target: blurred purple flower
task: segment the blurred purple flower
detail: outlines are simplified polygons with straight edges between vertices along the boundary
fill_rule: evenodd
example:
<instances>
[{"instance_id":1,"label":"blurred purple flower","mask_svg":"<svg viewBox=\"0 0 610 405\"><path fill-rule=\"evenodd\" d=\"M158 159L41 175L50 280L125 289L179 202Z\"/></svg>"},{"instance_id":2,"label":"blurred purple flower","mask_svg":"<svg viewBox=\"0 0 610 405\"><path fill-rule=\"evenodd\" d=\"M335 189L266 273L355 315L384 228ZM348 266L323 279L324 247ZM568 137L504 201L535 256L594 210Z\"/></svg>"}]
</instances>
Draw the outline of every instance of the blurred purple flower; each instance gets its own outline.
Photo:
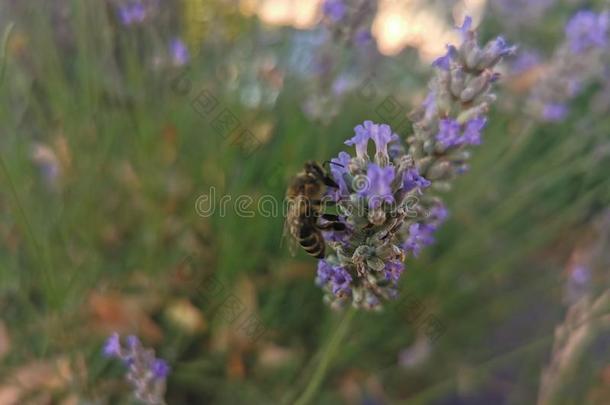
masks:
<instances>
[{"instance_id":1,"label":"blurred purple flower","mask_svg":"<svg viewBox=\"0 0 610 405\"><path fill-rule=\"evenodd\" d=\"M511 72L514 76L525 72L540 64L541 62L541 57L539 53L535 51L530 50L518 52L519 54L512 63L511 68Z\"/></svg>"},{"instance_id":2,"label":"blurred purple flower","mask_svg":"<svg viewBox=\"0 0 610 405\"><path fill-rule=\"evenodd\" d=\"M167 377L170 371L170 368L166 361L162 359L155 359L155 360L151 368L151 370L156 379L163 379Z\"/></svg>"},{"instance_id":3,"label":"blurred purple flower","mask_svg":"<svg viewBox=\"0 0 610 405\"><path fill-rule=\"evenodd\" d=\"M359 29L354 35L354 41L356 45L363 46L371 43L373 39L371 32L367 29Z\"/></svg>"},{"instance_id":4,"label":"blurred purple flower","mask_svg":"<svg viewBox=\"0 0 610 405\"><path fill-rule=\"evenodd\" d=\"M428 217L426 221L427 224L435 229L447 219L449 215L449 213L445 205L439 202L434 205L428 212Z\"/></svg>"},{"instance_id":5,"label":"blurred purple flower","mask_svg":"<svg viewBox=\"0 0 610 405\"><path fill-rule=\"evenodd\" d=\"M144 5L140 2L136 2L134 3L126 4L119 7L118 13L120 20L123 25L128 26L134 24L142 23L145 19L147 14Z\"/></svg>"},{"instance_id":6,"label":"blurred purple flower","mask_svg":"<svg viewBox=\"0 0 610 405\"><path fill-rule=\"evenodd\" d=\"M170 50L173 66L181 66L185 65L188 61L190 56L188 49L182 40L178 38L176 38L171 41L170 46Z\"/></svg>"},{"instance_id":7,"label":"blurred purple flower","mask_svg":"<svg viewBox=\"0 0 610 405\"><path fill-rule=\"evenodd\" d=\"M587 283L590 279L590 270L588 267L581 265L577 265L573 270L571 274L571 280L572 280L577 284L583 284Z\"/></svg>"},{"instance_id":8,"label":"blurred purple flower","mask_svg":"<svg viewBox=\"0 0 610 405\"><path fill-rule=\"evenodd\" d=\"M566 105L557 103L548 103L543 108L542 117L545 121L552 122L557 122L561 121L565 119L568 113L568 109Z\"/></svg>"},{"instance_id":9,"label":"blurred purple flower","mask_svg":"<svg viewBox=\"0 0 610 405\"><path fill-rule=\"evenodd\" d=\"M456 28L461 34L462 36L462 40L465 41L468 37L470 30L471 32L472 26L472 17L468 16L466 16L463 22L462 26Z\"/></svg>"},{"instance_id":10,"label":"blurred purple flower","mask_svg":"<svg viewBox=\"0 0 610 405\"><path fill-rule=\"evenodd\" d=\"M446 54L434 60L432 64L433 66L445 71L449 71L451 66L451 62L454 60L457 55L457 49L452 45L447 45L447 50Z\"/></svg>"},{"instance_id":11,"label":"blurred purple flower","mask_svg":"<svg viewBox=\"0 0 610 405\"><path fill-rule=\"evenodd\" d=\"M126 340L127 346L122 348L119 334L115 332L107 340L103 349L104 355L108 357L114 357L120 359L127 368L126 380L132 385L136 398L147 404L158 404L163 403L163 397L165 390L165 380L170 372L170 368L166 361L155 357L153 350L143 347L139 339L133 335L128 336Z\"/></svg>"},{"instance_id":12,"label":"blurred purple flower","mask_svg":"<svg viewBox=\"0 0 610 405\"><path fill-rule=\"evenodd\" d=\"M444 119L440 120L439 127L439 131L436 136L436 140L442 144L446 148L447 148L459 145L460 131L460 125L455 119L449 118Z\"/></svg>"},{"instance_id":13,"label":"blurred purple flower","mask_svg":"<svg viewBox=\"0 0 610 405\"><path fill-rule=\"evenodd\" d=\"M103 350L104 355L108 357L114 357L119 356L121 351L121 347L118 333L114 333L110 336L109 336L104 345Z\"/></svg>"},{"instance_id":14,"label":"blurred purple flower","mask_svg":"<svg viewBox=\"0 0 610 405\"><path fill-rule=\"evenodd\" d=\"M575 53L580 53L590 48L595 47L601 48L606 46L608 42L608 31L609 19L607 13L598 14L588 10L583 10L576 13L569 21L566 26L566 34L571 51Z\"/></svg>"},{"instance_id":15,"label":"blurred purple flower","mask_svg":"<svg viewBox=\"0 0 610 405\"><path fill-rule=\"evenodd\" d=\"M436 227L426 224L416 223L409 226L409 234L407 239L403 245L403 249L408 252L412 252L415 257L419 255L422 249L426 246L433 244L435 240L433 236Z\"/></svg>"},{"instance_id":16,"label":"blurred purple flower","mask_svg":"<svg viewBox=\"0 0 610 405\"><path fill-rule=\"evenodd\" d=\"M347 12L347 8L343 0L325 0L323 4L323 14L330 19L334 23L341 21L345 17Z\"/></svg>"},{"instance_id":17,"label":"blurred purple flower","mask_svg":"<svg viewBox=\"0 0 610 405\"><path fill-rule=\"evenodd\" d=\"M483 58L487 60L487 63L491 63L488 61L496 61L503 57L510 55L515 53L518 47L509 45L503 37L500 36L495 39L489 42L486 46L483 51Z\"/></svg>"},{"instance_id":18,"label":"blurred purple flower","mask_svg":"<svg viewBox=\"0 0 610 405\"><path fill-rule=\"evenodd\" d=\"M487 120L485 117L478 117L471 120L466 123L466 127L462 136L461 142L465 144L476 145L481 145L481 133L486 124Z\"/></svg>"}]
</instances>

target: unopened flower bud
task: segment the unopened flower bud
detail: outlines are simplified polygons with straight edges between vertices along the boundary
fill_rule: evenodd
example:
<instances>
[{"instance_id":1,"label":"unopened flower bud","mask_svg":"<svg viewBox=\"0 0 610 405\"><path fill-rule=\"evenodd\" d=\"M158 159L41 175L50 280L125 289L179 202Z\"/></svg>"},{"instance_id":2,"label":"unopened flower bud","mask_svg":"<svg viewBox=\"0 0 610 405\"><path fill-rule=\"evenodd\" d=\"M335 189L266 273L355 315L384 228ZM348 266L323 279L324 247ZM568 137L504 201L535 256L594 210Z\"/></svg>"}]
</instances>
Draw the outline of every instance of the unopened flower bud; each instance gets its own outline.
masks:
<instances>
[{"instance_id":1,"label":"unopened flower bud","mask_svg":"<svg viewBox=\"0 0 610 405\"><path fill-rule=\"evenodd\" d=\"M433 181L436 180L440 180L445 179L449 177L451 173L451 163L447 161L442 161L434 164L427 173L427 178Z\"/></svg>"},{"instance_id":2,"label":"unopened flower bud","mask_svg":"<svg viewBox=\"0 0 610 405\"><path fill-rule=\"evenodd\" d=\"M471 80L467 85L460 95L460 100L465 103L471 101L481 94L485 90L489 84L492 74L490 71L485 71L479 76Z\"/></svg>"},{"instance_id":3,"label":"unopened flower bud","mask_svg":"<svg viewBox=\"0 0 610 405\"><path fill-rule=\"evenodd\" d=\"M460 67L456 67L451 70L451 81L450 88L451 92L455 97L459 97L464 89L465 80L466 76L462 68Z\"/></svg>"}]
</instances>

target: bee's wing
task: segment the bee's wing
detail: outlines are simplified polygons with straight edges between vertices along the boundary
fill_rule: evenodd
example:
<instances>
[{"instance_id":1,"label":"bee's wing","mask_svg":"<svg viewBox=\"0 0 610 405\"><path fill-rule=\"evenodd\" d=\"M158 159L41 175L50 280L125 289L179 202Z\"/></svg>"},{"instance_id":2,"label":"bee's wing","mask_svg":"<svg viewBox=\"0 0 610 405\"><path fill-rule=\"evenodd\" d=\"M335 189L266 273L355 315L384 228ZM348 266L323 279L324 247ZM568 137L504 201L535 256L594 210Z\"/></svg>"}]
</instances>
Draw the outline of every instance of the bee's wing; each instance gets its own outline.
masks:
<instances>
[{"instance_id":1,"label":"bee's wing","mask_svg":"<svg viewBox=\"0 0 610 405\"><path fill-rule=\"evenodd\" d=\"M283 241L287 239L287 243L290 254L294 257L298 249L298 244L296 240L292 235L290 231L290 227L289 222L287 217L284 222L283 233L280 242L280 247L284 246L283 245Z\"/></svg>"}]
</instances>

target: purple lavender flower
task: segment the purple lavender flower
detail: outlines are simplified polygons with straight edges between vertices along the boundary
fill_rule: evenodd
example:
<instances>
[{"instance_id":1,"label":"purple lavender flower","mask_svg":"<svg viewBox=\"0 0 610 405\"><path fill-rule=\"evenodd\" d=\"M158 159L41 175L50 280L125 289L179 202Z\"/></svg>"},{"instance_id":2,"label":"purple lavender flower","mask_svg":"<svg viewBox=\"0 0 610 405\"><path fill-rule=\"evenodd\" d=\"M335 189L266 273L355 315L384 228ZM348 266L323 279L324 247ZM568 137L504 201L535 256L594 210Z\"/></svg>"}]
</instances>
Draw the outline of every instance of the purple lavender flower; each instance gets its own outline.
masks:
<instances>
[{"instance_id":1,"label":"purple lavender flower","mask_svg":"<svg viewBox=\"0 0 610 405\"><path fill-rule=\"evenodd\" d=\"M318 263L317 277L316 282L319 285L324 285L329 283L333 295L337 296L351 292L350 285L352 280L351 276L344 267L332 265L325 260L320 260Z\"/></svg>"},{"instance_id":2,"label":"purple lavender flower","mask_svg":"<svg viewBox=\"0 0 610 405\"><path fill-rule=\"evenodd\" d=\"M121 347L118 333L113 333L107 340L103 348L103 352L105 356L110 357L115 357L120 356L121 351Z\"/></svg>"},{"instance_id":3,"label":"purple lavender flower","mask_svg":"<svg viewBox=\"0 0 610 405\"><path fill-rule=\"evenodd\" d=\"M359 29L354 35L354 43L359 46L363 46L371 43L373 39L373 37L371 33L368 29Z\"/></svg>"},{"instance_id":4,"label":"purple lavender flower","mask_svg":"<svg viewBox=\"0 0 610 405\"><path fill-rule=\"evenodd\" d=\"M417 188L421 191L421 190L426 188L430 186L431 182L419 174L417 168L410 168L403 173L403 189L408 192Z\"/></svg>"},{"instance_id":5,"label":"purple lavender flower","mask_svg":"<svg viewBox=\"0 0 610 405\"><path fill-rule=\"evenodd\" d=\"M537 119L544 121L557 122L564 120L568 115L568 102L579 93L590 82L603 75L604 56L608 46L608 28L610 15L606 12L599 14L587 10L577 12L569 21L566 26L566 38L563 44L556 50L551 61L547 64L548 68L543 78L537 82L531 92L526 109L535 113Z\"/></svg>"},{"instance_id":6,"label":"purple lavender flower","mask_svg":"<svg viewBox=\"0 0 610 405\"><path fill-rule=\"evenodd\" d=\"M463 144L477 145L481 145L481 133L486 124L487 121L485 117L477 117L467 122L463 135L461 140Z\"/></svg>"},{"instance_id":7,"label":"purple lavender flower","mask_svg":"<svg viewBox=\"0 0 610 405\"><path fill-rule=\"evenodd\" d=\"M323 6L323 14L327 17L333 22L336 23L340 21L345 17L347 12L347 8L343 0L325 0Z\"/></svg>"},{"instance_id":8,"label":"purple lavender flower","mask_svg":"<svg viewBox=\"0 0 610 405\"><path fill-rule=\"evenodd\" d=\"M374 141L376 148L376 153L375 158L377 163L383 166L387 165L389 163L388 144L398 139L398 135L394 134L393 133L389 125L383 124L379 125L375 124L370 121L365 121L364 126L369 132L370 138Z\"/></svg>"},{"instance_id":9,"label":"purple lavender flower","mask_svg":"<svg viewBox=\"0 0 610 405\"><path fill-rule=\"evenodd\" d=\"M541 57L539 53L535 51L529 50L519 52L519 54L512 63L511 68L511 74L516 75L526 72L533 68L537 66L541 63Z\"/></svg>"},{"instance_id":10,"label":"purple lavender flower","mask_svg":"<svg viewBox=\"0 0 610 405\"><path fill-rule=\"evenodd\" d=\"M376 146L377 152L385 152L387 155L387 146L391 141L396 139L389 125L385 124L378 125L374 124L370 121L364 121L365 128L369 131L370 137L374 142Z\"/></svg>"},{"instance_id":11,"label":"purple lavender flower","mask_svg":"<svg viewBox=\"0 0 610 405\"><path fill-rule=\"evenodd\" d=\"M435 240L433 236L434 230L435 232L435 227L425 224L417 223L413 223L409 228L409 233L408 237L403 246L403 249L408 252L412 252L415 257L419 255L422 249L426 246L433 244Z\"/></svg>"},{"instance_id":12,"label":"purple lavender flower","mask_svg":"<svg viewBox=\"0 0 610 405\"><path fill-rule=\"evenodd\" d=\"M436 139L443 147L448 148L459 145L460 141L460 125L455 119L449 118L444 119L440 120L439 127L439 131L437 135L436 134Z\"/></svg>"},{"instance_id":13,"label":"purple lavender flower","mask_svg":"<svg viewBox=\"0 0 610 405\"><path fill-rule=\"evenodd\" d=\"M353 227L345 221L345 217L340 216L338 222L339 222L345 225L345 230L340 231L330 230L324 231L322 232L324 240L328 242L332 242L340 244L344 246L348 244L351 233L353 231ZM325 224L329 222L321 219L320 224Z\"/></svg>"},{"instance_id":14,"label":"purple lavender flower","mask_svg":"<svg viewBox=\"0 0 610 405\"><path fill-rule=\"evenodd\" d=\"M608 28L609 22L607 13L597 14L588 10L582 10L574 15L570 20L566 26L566 33L570 48L575 53L581 53L586 50L593 47L597 47L601 48L607 46L608 36Z\"/></svg>"},{"instance_id":15,"label":"purple lavender flower","mask_svg":"<svg viewBox=\"0 0 610 405\"><path fill-rule=\"evenodd\" d=\"M126 339L128 347L131 349L133 349L140 345L141 345L141 343L138 337L133 335L129 335Z\"/></svg>"},{"instance_id":16,"label":"purple lavender flower","mask_svg":"<svg viewBox=\"0 0 610 405\"><path fill-rule=\"evenodd\" d=\"M162 359L155 359L151 368L151 370L156 379L162 379L166 378L169 374L170 370L170 368L166 361Z\"/></svg>"},{"instance_id":17,"label":"purple lavender flower","mask_svg":"<svg viewBox=\"0 0 610 405\"><path fill-rule=\"evenodd\" d=\"M384 271L386 279L394 282L398 281L405 268L403 261L393 260L386 263Z\"/></svg>"},{"instance_id":18,"label":"purple lavender flower","mask_svg":"<svg viewBox=\"0 0 610 405\"><path fill-rule=\"evenodd\" d=\"M432 64L433 66L445 71L449 71L451 66L451 62L454 60L457 55L457 49L452 45L447 45L447 50L446 54L434 60Z\"/></svg>"},{"instance_id":19,"label":"purple lavender flower","mask_svg":"<svg viewBox=\"0 0 610 405\"><path fill-rule=\"evenodd\" d=\"M428 218L425 222L435 229L447 219L449 215L449 213L445 205L439 202L434 205L428 212Z\"/></svg>"},{"instance_id":20,"label":"purple lavender flower","mask_svg":"<svg viewBox=\"0 0 610 405\"><path fill-rule=\"evenodd\" d=\"M461 33L462 37L462 40L465 41L468 37L472 27L472 19L470 16L466 16L461 27L457 27L457 30Z\"/></svg>"},{"instance_id":21,"label":"purple lavender flower","mask_svg":"<svg viewBox=\"0 0 610 405\"><path fill-rule=\"evenodd\" d=\"M361 195L367 197L369 202L369 208L373 209L379 207L383 202L392 203L394 200L392 190L392 183L395 177L395 169L393 166L381 167L374 163L369 163L366 176L367 178L367 184L360 192Z\"/></svg>"},{"instance_id":22,"label":"purple lavender flower","mask_svg":"<svg viewBox=\"0 0 610 405\"><path fill-rule=\"evenodd\" d=\"M516 46L510 46L503 37L499 36L494 40L490 41L483 50L480 62L478 68L486 68L489 66L494 65L502 58L508 55L512 55L516 52L517 48ZM498 80L493 78L492 78L492 80Z\"/></svg>"},{"instance_id":23,"label":"purple lavender flower","mask_svg":"<svg viewBox=\"0 0 610 405\"><path fill-rule=\"evenodd\" d=\"M178 38L176 38L171 41L170 46L170 50L173 66L181 66L185 65L188 61L190 57L188 49L182 40Z\"/></svg>"},{"instance_id":24,"label":"purple lavender flower","mask_svg":"<svg viewBox=\"0 0 610 405\"><path fill-rule=\"evenodd\" d=\"M104 355L120 359L127 368L126 380L132 384L136 398L147 404L154 405L164 403L163 398L165 390L165 381L170 371L170 368L166 361L155 357L154 351L144 348L138 338L133 335L128 336L126 340L127 344L126 347L121 346L120 337L118 333L113 333L107 340L103 348Z\"/></svg>"},{"instance_id":25,"label":"purple lavender flower","mask_svg":"<svg viewBox=\"0 0 610 405\"><path fill-rule=\"evenodd\" d=\"M370 138L370 132L367 127L367 123L370 123L370 121L365 121L364 125L359 125L354 128L355 134L354 136L345 142L346 145L355 147L357 157L364 159L368 159L368 151L367 153L368 146L368 142Z\"/></svg>"},{"instance_id":26,"label":"purple lavender flower","mask_svg":"<svg viewBox=\"0 0 610 405\"><path fill-rule=\"evenodd\" d=\"M331 279L332 293L336 296L349 293L351 291L350 284L352 280L351 276L344 267L337 266L333 268L335 271Z\"/></svg>"},{"instance_id":27,"label":"purple lavender flower","mask_svg":"<svg viewBox=\"0 0 610 405\"><path fill-rule=\"evenodd\" d=\"M331 175L336 183L339 185L339 190L335 189L329 190L334 201L338 201L342 197L349 195L349 190L347 184L345 180L345 176L347 173L347 168L351 159L351 155L343 151L339 153L337 158L331 159L330 169Z\"/></svg>"},{"instance_id":28,"label":"purple lavender flower","mask_svg":"<svg viewBox=\"0 0 610 405\"><path fill-rule=\"evenodd\" d=\"M330 249L327 257L319 262L316 282L325 289L325 300L335 309L349 303L359 308L378 309L382 301L394 299L397 295L396 283L404 269L402 262L407 252L417 256L424 247L434 242L434 234L448 212L438 199L423 191L432 184L430 179L440 185L446 184L465 170L469 154L467 150L451 150L450 147L463 147L481 143L481 133L486 124L486 114L496 97L490 92L498 76L493 69L501 58L516 50L499 37L483 48L479 46L476 33L472 29L472 20L467 18L461 28L463 43L459 47L449 46L446 55L436 60L434 64L440 70L430 82L428 96L422 106L413 113L413 132L407 139L406 149L388 127L367 121L355 127L355 135L345 143L356 148L356 156L341 155L334 161L342 165L331 170L338 183L345 180L347 188L339 185L341 197L337 202L337 209L349 232L336 244L336 235L324 235ZM372 138L376 147L375 159L368 157L368 143Z\"/></svg>"},{"instance_id":29,"label":"purple lavender flower","mask_svg":"<svg viewBox=\"0 0 610 405\"><path fill-rule=\"evenodd\" d=\"M554 103L550 103L543 106L542 117L545 121L552 122L559 122L565 119L568 113L568 107L564 104Z\"/></svg>"},{"instance_id":30,"label":"purple lavender flower","mask_svg":"<svg viewBox=\"0 0 610 405\"><path fill-rule=\"evenodd\" d=\"M516 46L510 46L502 36L498 36L495 40L490 41L485 48L484 51L490 53L495 58L510 55L516 50Z\"/></svg>"},{"instance_id":31,"label":"purple lavender flower","mask_svg":"<svg viewBox=\"0 0 610 405\"><path fill-rule=\"evenodd\" d=\"M329 282L333 273L333 269L331 264L330 264L325 260L319 260L318 263L317 271L316 284L320 286L324 285Z\"/></svg>"}]
</instances>

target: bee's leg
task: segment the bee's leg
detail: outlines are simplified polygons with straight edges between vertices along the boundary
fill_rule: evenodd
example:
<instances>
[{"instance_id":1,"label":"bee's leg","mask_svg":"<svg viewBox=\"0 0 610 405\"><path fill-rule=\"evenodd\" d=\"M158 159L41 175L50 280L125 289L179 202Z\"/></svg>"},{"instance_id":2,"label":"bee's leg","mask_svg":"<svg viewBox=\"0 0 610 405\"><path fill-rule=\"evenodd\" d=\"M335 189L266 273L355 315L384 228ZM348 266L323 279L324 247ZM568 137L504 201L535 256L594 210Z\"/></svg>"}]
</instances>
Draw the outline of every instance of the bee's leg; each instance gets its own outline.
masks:
<instances>
[{"instance_id":1,"label":"bee's leg","mask_svg":"<svg viewBox=\"0 0 610 405\"><path fill-rule=\"evenodd\" d=\"M338 189L339 187L339 185L331 178L329 176L325 175L322 179L323 182L326 186Z\"/></svg>"},{"instance_id":2,"label":"bee's leg","mask_svg":"<svg viewBox=\"0 0 610 405\"><path fill-rule=\"evenodd\" d=\"M327 206L334 206L338 203L334 201L327 198L322 199L324 200L309 200L310 204L316 207L322 207L322 209Z\"/></svg>"},{"instance_id":3,"label":"bee's leg","mask_svg":"<svg viewBox=\"0 0 610 405\"><path fill-rule=\"evenodd\" d=\"M335 214L322 214L321 217L326 220L329 221L339 221L339 216Z\"/></svg>"},{"instance_id":4,"label":"bee's leg","mask_svg":"<svg viewBox=\"0 0 610 405\"><path fill-rule=\"evenodd\" d=\"M340 222L329 222L327 223L321 224L317 224L317 228L321 230L326 230L343 231L346 229L346 225L344 223Z\"/></svg>"}]
</instances>

